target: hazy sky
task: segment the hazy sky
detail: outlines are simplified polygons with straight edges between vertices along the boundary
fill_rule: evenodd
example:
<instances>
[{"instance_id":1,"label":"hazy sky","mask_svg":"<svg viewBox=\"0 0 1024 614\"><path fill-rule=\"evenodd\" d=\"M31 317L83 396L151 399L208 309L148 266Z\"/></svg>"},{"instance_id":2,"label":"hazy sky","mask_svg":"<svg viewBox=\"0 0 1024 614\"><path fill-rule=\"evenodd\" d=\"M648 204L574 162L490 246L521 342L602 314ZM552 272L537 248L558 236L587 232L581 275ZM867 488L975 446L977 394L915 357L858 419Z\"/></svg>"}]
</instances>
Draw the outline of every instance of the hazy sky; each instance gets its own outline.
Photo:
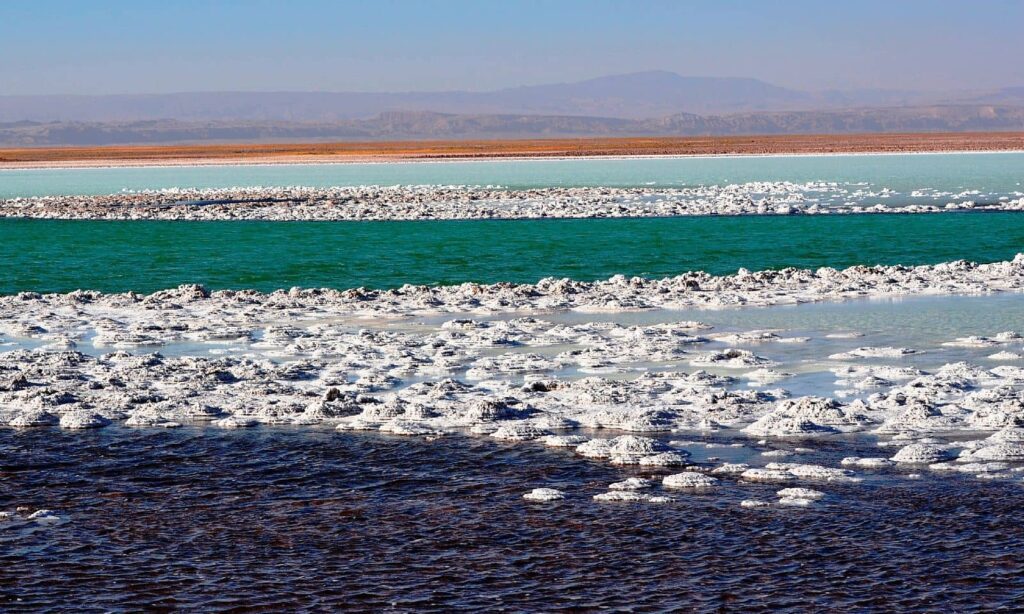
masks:
<instances>
[{"instance_id":1,"label":"hazy sky","mask_svg":"<svg viewBox=\"0 0 1024 614\"><path fill-rule=\"evenodd\" d=\"M63 93L131 93L212 90L350 90L383 91L462 89L483 90L517 85L569 81L615 73L660 69L687 75L756 77L780 85L804 89L879 88L961 89L1024 85L1024 52L1021 45L1024 0L837 1L610 1L365 0L209 1L172 0L90 1L0 0L0 94Z\"/></svg>"}]
</instances>

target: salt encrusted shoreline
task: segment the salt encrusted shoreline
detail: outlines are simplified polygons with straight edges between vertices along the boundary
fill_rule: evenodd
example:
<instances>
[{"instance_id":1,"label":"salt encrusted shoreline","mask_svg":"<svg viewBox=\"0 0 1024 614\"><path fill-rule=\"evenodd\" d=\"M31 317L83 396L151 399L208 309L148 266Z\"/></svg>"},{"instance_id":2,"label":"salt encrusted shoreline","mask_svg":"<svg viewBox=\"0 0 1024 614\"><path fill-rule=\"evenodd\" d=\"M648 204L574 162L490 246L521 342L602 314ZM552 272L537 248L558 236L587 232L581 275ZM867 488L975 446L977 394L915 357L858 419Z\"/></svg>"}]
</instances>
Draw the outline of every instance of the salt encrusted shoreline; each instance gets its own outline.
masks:
<instances>
[{"instance_id":1,"label":"salt encrusted shoreline","mask_svg":"<svg viewBox=\"0 0 1024 614\"><path fill-rule=\"evenodd\" d=\"M894 196L891 190L828 183L754 182L736 185L664 188L561 187L553 188L513 189L473 186L389 186L187 189L129 192L99 196L51 196L0 200L0 218L93 219L122 220L256 220L287 221L507 219L770 215L875 214L885 213L920 214L959 211L1024 211L1024 193L988 197L992 202L976 202L979 192L948 193L928 191L920 195L941 204L888 205L881 202Z\"/></svg>"},{"instance_id":2,"label":"salt encrusted shoreline","mask_svg":"<svg viewBox=\"0 0 1024 614\"><path fill-rule=\"evenodd\" d=\"M743 269L732 275L714 276L704 272L689 272L678 276L655 279L617 275L607 280L590 282L546 277L535 284L498 283L492 284L465 283L447 286L405 286L387 290L358 288L344 290L295 288L265 293L253 290L222 290L211 293L198 286L184 286L143 296L134 292L111 294L80 290L66 294L44 294L26 292L0 297L0 315L11 322L25 316L43 316L28 310L79 305L163 313L166 308L188 312L190 317L229 318L236 309L266 317L288 317L288 309L313 309L328 315L399 316L457 313L477 314L569 310L592 312L655 309L716 308L738 306L764 306L856 298L921 295L977 294L1024 290L1024 252L1012 260L982 264L961 260L932 265L853 266L845 269L824 267L813 270L791 268L753 272Z\"/></svg>"},{"instance_id":3,"label":"salt encrusted shoreline","mask_svg":"<svg viewBox=\"0 0 1024 614\"><path fill-rule=\"evenodd\" d=\"M916 353L908 348L866 347L833 356L837 398L854 391L862 398L849 402L813 396L792 398L785 388L749 389L738 378L784 386L791 374L772 371L773 362L756 353L766 344L807 342L769 331L715 332L697 321L633 327L608 321L561 324L528 315L573 309L588 312L656 308L786 304L801 301L929 294L970 294L1024 290L1024 253L1009 261L981 265L960 261L931 266L768 271L717 277L697 272L660 280L618 277L594 283L550 279L531 285L408 286L395 290L208 291L195 285L147 295L78 291L66 294L23 293L0 298L0 337L37 347L0 352L0 423L13 427L54 426L70 429L100 428L116 421L132 427L171 427L198 420L226 428L287 424L431 437L458 431L514 443L531 441L574 449L582 457L653 470L686 467L688 471L664 478L665 489L713 490L726 478L756 483L857 481L855 471L918 466L1010 479L1024 462L1024 367L1007 365L985 368L956 361L933 371L856 361L898 359ZM873 433L894 449L876 458L848 458L841 468L774 460L800 453L768 444L794 437L813 439L848 432ZM664 443L649 434L722 429L739 432L773 461L763 466L692 464L684 442ZM1024 340L1012 331L993 331L992 336L949 340L948 347L1019 349ZM566 369L602 375L632 365L668 362L694 369L634 370L635 378L557 375ZM438 313L454 315L442 324L418 328L373 326L396 317ZM597 501L667 502L672 498L615 489ZM167 356L153 352L174 344L201 344L204 355ZM820 496L796 491L780 495L780 505L808 505ZM505 313L520 317L493 321L468 319L467 315ZM977 433L971 442L935 439L950 434ZM527 499L552 502L558 493L534 491ZM96 356L77 350L85 344L110 351ZM581 428L608 429L608 435L582 434ZM243 346L252 355L232 355L228 348Z\"/></svg>"}]
</instances>

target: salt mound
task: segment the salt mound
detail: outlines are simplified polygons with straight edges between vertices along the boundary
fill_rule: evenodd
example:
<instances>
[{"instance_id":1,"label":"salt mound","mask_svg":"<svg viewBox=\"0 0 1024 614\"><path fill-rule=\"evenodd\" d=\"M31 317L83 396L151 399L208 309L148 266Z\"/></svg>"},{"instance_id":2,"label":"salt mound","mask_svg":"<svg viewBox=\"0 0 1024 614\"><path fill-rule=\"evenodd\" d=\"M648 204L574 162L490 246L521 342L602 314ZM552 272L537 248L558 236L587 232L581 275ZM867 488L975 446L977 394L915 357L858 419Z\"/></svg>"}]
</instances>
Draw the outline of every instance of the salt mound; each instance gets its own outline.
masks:
<instances>
[{"instance_id":1,"label":"salt mound","mask_svg":"<svg viewBox=\"0 0 1024 614\"><path fill-rule=\"evenodd\" d=\"M711 470L711 474L722 475L739 475L750 469L749 464L739 463L725 463Z\"/></svg>"},{"instance_id":2,"label":"salt mound","mask_svg":"<svg viewBox=\"0 0 1024 614\"><path fill-rule=\"evenodd\" d=\"M229 429L236 428L251 428L259 425L259 421L251 417L233 415L213 422L213 425L223 428Z\"/></svg>"},{"instance_id":3,"label":"salt mound","mask_svg":"<svg viewBox=\"0 0 1024 614\"><path fill-rule=\"evenodd\" d=\"M765 469L770 470L785 471L798 478L807 480L833 482L837 481L846 482L856 482L861 480L855 477L852 471L842 469L826 467L820 465L793 463L776 463L767 464Z\"/></svg>"},{"instance_id":4,"label":"salt mound","mask_svg":"<svg viewBox=\"0 0 1024 614\"><path fill-rule=\"evenodd\" d=\"M8 425L17 428L23 428L45 426L56 424L60 421L56 416L42 409L31 409L20 412L8 421Z\"/></svg>"},{"instance_id":5,"label":"salt mound","mask_svg":"<svg viewBox=\"0 0 1024 614\"><path fill-rule=\"evenodd\" d=\"M715 487L719 483L719 479L695 472L683 472L664 477L662 481L662 485L667 488L686 489L703 489Z\"/></svg>"},{"instance_id":6,"label":"salt mound","mask_svg":"<svg viewBox=\"0 0 1024 614\"><path fill-rule=\"evenodd\" d=\"M825 495L825 493L816 490L804 488L786 488L780 490L776 493L778 497L783 498L805 499L812 500L821 500Z\"/></svg>"},{"instance_id":7,"label":"salt mound","mask_svg":"<svg viewBox=\"0 0 1024 614\"><path fill-rule=\"evenodd\" d=\"M771 366L775 364L774 362L762 357L754 355L751 351L731 348L721 351L711 352L700 355L691 360L690 364L694 366L702 366L709 365L726 368L739 368L767 366Z\"/></svg>"},{"instance_id":8,"label":"salt mound","mask_svg":"<svg viewBox=\"0 0 1024 614\"><path fill-rule=\"evenodd\" d=\"M830 355L828 359L837 360L850 360L860 358L898 358L917 353L916 350L906 348L888 347L871 347L867 346L858 348L849 351Z\"/></svg>"},{"instance_id":9,"label":"salt mound","mask_svg":"<svg viewBox=\"0 0 1024 614\"><path fill-rule=\"evenodd\" d=\"M634 502L657 503L668 503L674 501L671 497L646 494L633 491L614 490L602 494L594 495L593 500L600 502Z\"/></svg>"},{"instance_id":10,"label":"salt mound","mask_svg":"<svg viewBox=\"0 0 1024 614\"><path fill-rule=\"evenodd\" d=\"M663 452L663 453L647 456L640 457L638 464L641 466L660 466L664 467L677 466L681 466L686 464L686 456L676 452Z\"/></svg>"},{"instance_id":11,"label":"salt mound","mask_svg":"<svg viewBox=\"0 0 1024 614\"><path fill-rule=\"evenodd\" d=\"M1001 351L996 353L995 353L988 356L989 359L999 361L1012 361L1021 359L1023 357L1021 355L1013 352L1005 351Z\"/></svg>"},{"instance_id":12,"label":"salt mound","mask_svg":"<svg viewBox=\"0 0 1024 614\"><path fill-rule=\"evenodd\" d=\"M947 462L945 463L937 463L929 466L929 469L936 471L953 471L970 474L978 474L1000 472L1004 471L1011 466L1004 462L975 462L957 463Z\"/></svg>"},{"instance_id":13,"label":"salt mound","mask_svg":"<svg viewBox=\"0 0 1024 614\"><path fill-rule=\"evenodd\" d=\"M576 453L586 458L605 459L611 457L611 440L607 439L601 439L597 438L585 442L575 448Z\"/></svg>"},{"instance_id":14,"label":"salt mound","mask_svg":"<svg viewBox=\"0 0 1024 614\"><path fill-rule=\"evenodd\" d=\"M108 425L110 421L96 413L86 410L75 410L64 414L60 417L59 426L66 429L87 429L100 428Z\"/></svg>"},{"instance_id":15,"label":"salt mound","mask_svg":"<svg viewBox=\"0 0 1024 614\"><path fill-rule=\"evenodd\" d=\"M890 459L898 463L911 464L930 464L946 460L950 458L949 452L943 448L934 444L920 443L915 443L903 447Z\"/></svg>"},{"instance_id":16,"label":"salt mound","mask_svg":"<svg viewBox=\"0 0 1024 614\"><path fill-rule=\"evenodd\" d=\"M781 437L804 436L837 432L834 428L817 424L807 419L798 418L774 413L770 413L744 428L743 432L752 435L766 437Z\"/></svg>"},{"instance_id":17,"label":"salt mound","mask_svg":"<svg viewBox=\"0 0 1024 614\"><path fill-rule=\"evenodd\" d=\"M561 500L565 498L564 493L558 490L549 488L537 488L523 495L523 498L529 501L542 502Z\"/></svg>"},{"instance_id":18,"label":"salt mound","mask_svg":"<svg viewBox=\"0 0 1024 614\"><path fill-rule=\"evenodd\" d=\"M443 432L428 425L420 421L413 420L395 419L382 424L378 429L382 432L398 435L415 436L438 435L444 434Z\"/></svg>"},{"instance_id":19,"label":"salt mound","mask_svg":"<svg viewBox=\"0 0 1024 614\"><path fill-rule=\"evenodd\" d=\"M44 509L40 509L27 516L26 520L31 520L41 524L55 524L60 522L61 518L55 514L52 510Z\"/></svg>"},{"instance_id":20,"label":"salt mound","mask_svg":"<svg viewBox=\"0 0 1024 614\"><path fill-rule=\"evenodd\" d=\"M654 455L668 450L667 446L654 439L632 435L624 435L611 439L596 439L583 443L575 449L577 453L588 458L610 458L615 464L638 464L643 457Z\"/></svg>"},{"instance_id":21,"label":"salt mound","mask_svg":"<svg viewBox=\"0 0 1024 614\"><path fill-rule=\"evenodd\" d=\"M967 458L971 460L1015 462L1024 462L1024 443L1008 442L1001 442L985 446L972 451L966 457L962 455L961 458Z\"/></svg>"},{"instance_id":22,"label":"salt mound","mask_svg":"<svg viewBox=\"0 0 1024 614\"><path fill-rule=\"evenodd\" d=\"M1024 428L1020 427L1006 427L994 433L985 441L1015 443L1024 443Z\"/></svg>"},{"instance_id":23,"label":"salt mound","mask_svg":"<svg viewBox=\"0 0 1024 614\"><path fill-rule=\"evenodd\" d=\"M786 399L779 401L773 410L744 429L745 433L760 436L782 436L805 435L842 430L852 430L870 422L868 417L856 409L860 404L845 406L832 399L810 396L793 399Z\"/></svg>"},{"instance_id":24,"label":"salt mound","mask_svg":"<svg viewBox=\"0 0 1024 614\"><path fill-rule=\"evenodd\" d=\"M607 487L611 490L628 490L628 491L645 489L653 486L653 481L644 478L632 477L620 482L613 483Z\"/></svg>"},{"instance_id":25,"label":"salt mound","mask_svg":"<svg viewBox=\"0 0 1024 614\"><path fill-rule=\"evenodd\" d=\"M888 467L896 463L888 458L874 457L847 457L841 460L840 464L844 466L855 466L860 468L877 469Z\"/></svg>"},{"instance_id":26,"label":"salt mound","mask_svg":"<svg viewBox=\"0 0 1024 614\"><path fill-rule=\"evenodd\" d=\"M546 446L553 447L575 447L589 440L588 437L580 435L549 435L543 438L543 442Z\"/></svg>"},{"instance_id":27,"label":"salt mound","mask_svg":"<svg viewBox=\"0 0 1024 614\"><path fill-rule=\"evenodd\" d=\"M790 482L796 480L796 476L788 471L776 470L761 468L752 468L744 471L739 475L742 480L754 482Z\"/></svg>"},{"instance_id":28,"label":"salt mound","mask_svg":"<svg viewBox=\"0 0 1024 614\"><path fill-rule=\"evenodd\" d=\"M969 336L967 337L958 338L953 341L943 343L942 346L953 347L979 348L995 346L999 344L999 341L981 336Z\"/></svg>"},{"instance_id":29,"label":"salt mound","mask_svg":"<svg viewBox=\"0 0 1024 614\"><path fill-rule=\"evenodd\" d=\"M504 441L526 441L536 439L549 434L548 432L529 424L516 423L506 424L501 426L489 435L493 438Z\"/></svg>"}]
</instances>

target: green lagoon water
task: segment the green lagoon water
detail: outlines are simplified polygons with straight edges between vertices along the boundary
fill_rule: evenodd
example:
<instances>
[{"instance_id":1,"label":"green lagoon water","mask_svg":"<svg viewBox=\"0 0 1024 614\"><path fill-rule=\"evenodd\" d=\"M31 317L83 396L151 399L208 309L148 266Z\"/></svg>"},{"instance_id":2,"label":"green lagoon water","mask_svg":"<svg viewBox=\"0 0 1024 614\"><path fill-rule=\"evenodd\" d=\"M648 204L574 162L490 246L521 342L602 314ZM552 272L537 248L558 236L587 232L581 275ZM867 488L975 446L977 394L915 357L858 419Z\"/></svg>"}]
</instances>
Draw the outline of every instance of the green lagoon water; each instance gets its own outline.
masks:
<instances>
[{"instance_id":1,"label":"green lagoon water","mask_svg":"<svg viewBox=\"0 0 1024 614\"><path fill-rule=\"evenodd\" d=\"M79 289L150 292L184 283L202 283L211 288L254 288L266 291L294 286L345 288L359 286L386 288L405 284L445 284L465 282L534 282L546 275L591 280L622 274L660 277L697 269L723 275L744 267L752 270L788 267L850 266L857 264L930 264L962 258L979 261L1005 260L1024 250L1024 213L958 213L954 214L792 217L707 217L577 220L382 222L200 222L0 220L0 294L25 290L64 292Z\"/></svg>"}]
</instances>

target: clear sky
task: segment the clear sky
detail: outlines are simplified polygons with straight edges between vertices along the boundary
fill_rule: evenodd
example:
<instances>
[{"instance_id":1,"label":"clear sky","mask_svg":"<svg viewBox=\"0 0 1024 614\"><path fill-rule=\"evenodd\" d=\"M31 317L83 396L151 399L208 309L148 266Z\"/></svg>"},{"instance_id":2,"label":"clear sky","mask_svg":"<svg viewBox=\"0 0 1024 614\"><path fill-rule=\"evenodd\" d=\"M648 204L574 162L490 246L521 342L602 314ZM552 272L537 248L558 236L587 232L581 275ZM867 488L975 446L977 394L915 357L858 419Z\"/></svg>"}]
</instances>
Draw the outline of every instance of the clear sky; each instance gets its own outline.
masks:
<instances>
[{"instance_id":1,"label":"clear sky","mask_svg":"<svg viewBox=\"0 0 1024 614\"><path fill-rule=\"evenodd\" d=\"M616 73L660 69L687 75L756 77L780 85L804 89L854 88L961 89L1024 85L1024 0L836 0L794 1L436 0L276 0L129 0L0 0L0 94L65 93L87 94L227 90L397 91L459 89L484 90L516 85L568 81Z\"/></svg>"}]
</instances>

